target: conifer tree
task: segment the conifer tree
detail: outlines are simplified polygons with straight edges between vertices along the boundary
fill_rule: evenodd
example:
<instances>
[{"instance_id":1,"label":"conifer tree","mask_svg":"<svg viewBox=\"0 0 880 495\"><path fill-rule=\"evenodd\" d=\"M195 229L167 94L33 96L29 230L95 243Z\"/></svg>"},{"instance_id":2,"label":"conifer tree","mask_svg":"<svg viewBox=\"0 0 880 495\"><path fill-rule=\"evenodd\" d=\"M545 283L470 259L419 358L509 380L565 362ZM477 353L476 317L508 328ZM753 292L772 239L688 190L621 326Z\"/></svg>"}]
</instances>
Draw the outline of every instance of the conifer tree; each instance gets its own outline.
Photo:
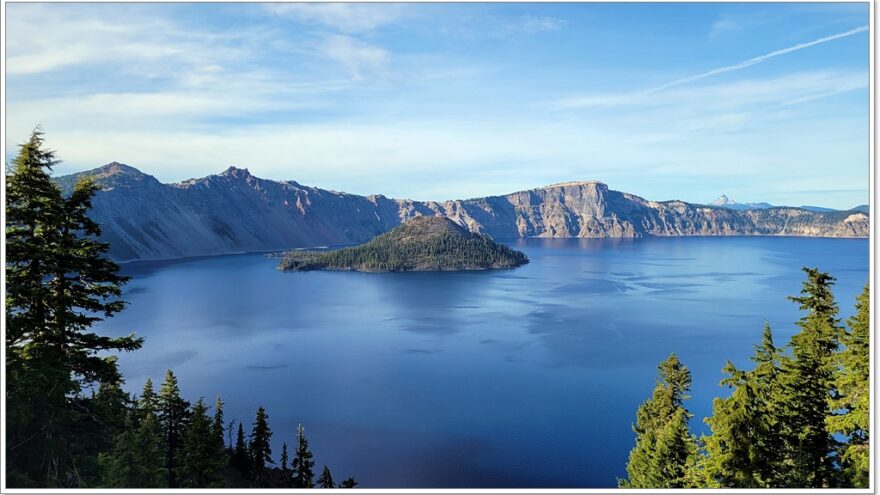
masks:
<instances>
[{"instance_id":1,"label":"conifer tree","mask_svg":"<svg viewBox=\"0 0 880 495\"><path fill-rule=\"evenodd\" d=\"M99 455L99 462L104 469L104 477L103 486L110 488L161 488L167 486L167 474L164 466L163 453L159 428L155 415L148 412L143 412L144 416L137 428L132 424L116 437L112 451Z\"/></svg>"},{"instance_id":2,"label":"conifer tree","mask_svg":"<svg viewBox=\"0 0 880 495\"><path fill-rule=\"evenodd\" d=\"M833 463L833 456L837 447L833 438L826 429L826 417L831 416L830 400L836 395L834 379L836 365L835 356L842 331L837 318L838 308L831 290L835 278L814 268L804 268L807 278L803 285L800 297L790 297L805 314L797 323L801 330L790 339L791 356L782 356L778 381L777 394L773 401L777 404L780 430L784 443L783 485L788 487L809 488L833 487L835 471Z\"/></svg>"},{"instance_id":3,"label":"conifer tree","mask_svg":"<svg viewBox=\"0 0 880 495\"><path fill-rule=\"evenodd\" d=\"M284 488L292 487L292 472L289 468L289 463L290 461L288 452L288 448L286 442L282 444L282 453L280 459L280 466L282 482L281 486Z\"/></svg>"},{"instance_id":4,"label":"conifer tree","mask_svg":"<svg viewBox=\"0 0 880 495\"><path fill-rule=\"evenodd\" d=\"M231 461L231 464L239 470L246 478L251 476L251 467L250 456L246 442L243 426L241 422L239 423L234 451Z\"/></svg>"},{"instance_id":5,"label":"conifer tree","mask_svg":"<svg viewBox=\"0 0 880 495\"><path fill-rule=\"evenodd\" d=\"M295 456L293 462L294 488L313 488L314 484L313 479L314 475L313 470L314 464L313 455L309 448L308 441L305 435L305 430L302 424L299 424L297 428L297 447Z\"/></svg>"},{"instance_id":6,"label":"conifer tree","mask_svg":"<svg viewBox=\"0 0 880 495\"><path fill-rule=\"evenodd\" d=\"M143 415L150 414L157 415L159 410L158 399L155 393L152 380L148 377L144 384L141 395L138 401L138 407Z\"/></svg>"},{"instance_id":7,"label":"conifer tree","mask_svg":"<svg viewBox=\"0 0 880 495\"><path fill-rule=\"evenodd\" d=\"M330 471L328 467L324 464L323 470L320 476L317 481L320 488L335 488L334 482Z\"/></svg>"},{"instance_id":8,"label":"conifer tree","mask_svg":"<svg viewBox=\"0 0 880 495\"><path fill-rule=\"evenodd\" d=\"M705 420L712 430L712 435L704 439L708 457L705 462L705 474L710 485L728 488L772 488L778 484L779 465L778 458L780 444L771 396L778 367L779 351L774 346L770 326L765 324L761 345L757 346L753 360L757 364L753 371L740 371L729 361L722 371L729 376L720 383L733 389L731 395L725 399L718 398L714 399L713 416Z\"/></svg>"},{"instance_id":9,"label":"conifer tree","mask_svg":"<svg viewBox=\"0 0 880 495\"><path fill-rule=\"evenodd\" d=\"M207 409L203 399L199 399L193 407L182 447L181 478L184 487L199 488L210 488L220 486L221 471L224 466L222 452L216 442L216 437L212 429L212 424L207 414Z\"/></svg>"},{"instance_id":10,"label":"conifer tree","mask_svg":"<svg viewBox=\"0 0 880 495\"><path fill-rule=\"evenodd\" d=\"M130 422L130 412L132 408L132 398L122 390L122 378L119 374L116 380L102 382L99 386L97 393L92 401L92 409L99 427L101 438L97 439L97 448L102 451L107 449L112 443L114 437L122 432ZM111 356L110 360L115 366L115 356Z\"/></svg>"},{"instance_id":11,"label":"conifer tree","mask_svg":"<svg viewBox=\"0 0 880 495\"><path fill-rule=\"evenodd\" d=\"M268 417L264 409L261 405L258 409L252 431L249 445L249 449L252 472L258 487L263 487L267 480L267 476L268 464L272 464L270 442L272 434L268 424Z\"/></svg>"},{"instance_id":12,"label":"conifer tree","mask_svg":"<svg viewBox=\"0 0 880 495\"><path fill-rule=\"evenodd\" d=\"M630 453L627 468L628 479L620 482L621 486L629 488L678 488L690 486L694 483L693 471L696 467L697 443L687 428L691 414L683 405L691 384L691 373L679 360L676 355L673 354L659 365L659 378L650 399L643 403L637 411L637 422L633 428L636 435L636 445Z\"/></svg>"},{"instance_id":13,"label":"conifer tree","mask_svg":"<svg viewBox=\"0 0 880 495\"><path fill-rule=\"evenodd\" d=\"M848 321L849 330L843 340L845 348L839 355L840 368L836 377L837 395L832 402L832 409L842 413L826 418L830 432L841 434L847 438L847 443L844 447L841 462L845 478L842 483L847 487L865 488L869 486L870 459L869 454L870 369L870 288L867 283L862 293L857 297L856 312Z\"/></svg>"},{"instance_id":14,"label":"conifer tree","mask_svg":"<svg viewBox=\"0 0 880 495\"><path fill-rule=\"evenodd\" d=\"M215 407L212 425L211 429L216 449L222 453L225 449L224 432L224 423L223 406L224 404L219 396L218 396L215 403Z\"/></svg>"},{"instance_id":15,"label":"conifer tree","mask_svg":"<svg viewBox=\"0 0 880 495\"><path fill-rule=\"evenodd\" d=\"M164 443L165 459L165 466L167 474L167 487L172 488L177 488L179 484L178 471L180 463L179 452L183 442L187 418L188 404L180 396L180 392L177 380L171 369L166 372L166 377L158 396L159 418Z\"/></svg>"},{"instance_id":16,"label":"conifer tree","mask_svg":"<svg viewBox=\"0 0 880 495\"><path fill-rule=\"evenodd\" d=\"M137 350L142 341L133 337L111 338L99 336L87 330L92 324L121 310L120 287L126 279L117 274L118 267L103 257L108 245L96 240L100 230L86 215L97 187L87 180L78 184L66 199L48 175L57 162L53 152L45 148L41 130L37 129L21 147L7 175L6 204L6 289L7 467L10 473L10 485L36 483L42 486L73 486L83 483L81 466L90 461L77 457L84 453L83 443L76 438L77 432L101 427L94 422L93 403L80 393L86 386L115 380L118 375L115 361L97 354L103 350Z\"/></svg>"},{"instance_id":17,"label":"conifer tree","mask_svg":"<svg viewBox=\"0 0 880 495\"><path fill-rule=\"evenodd\" d=\"M358 483L353 477L349 477L344 480L340 483L339 488L355 488L358 484Z\"/></svg>"}]
</instances>

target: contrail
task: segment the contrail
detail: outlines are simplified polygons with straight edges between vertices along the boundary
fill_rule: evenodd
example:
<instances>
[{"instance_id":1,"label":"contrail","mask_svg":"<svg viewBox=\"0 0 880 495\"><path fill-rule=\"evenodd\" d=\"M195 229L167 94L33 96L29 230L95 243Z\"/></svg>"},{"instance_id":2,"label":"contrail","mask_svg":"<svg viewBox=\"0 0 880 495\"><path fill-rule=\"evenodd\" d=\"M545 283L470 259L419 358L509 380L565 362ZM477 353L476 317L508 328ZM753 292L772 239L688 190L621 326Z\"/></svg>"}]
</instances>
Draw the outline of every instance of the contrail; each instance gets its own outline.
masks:
<instances>
[{"instance_id":1,"label":"contrail","mask_svg":"<svg viewBox=\"0 0 880 495\"><path fill-rule=\"evenodd\" d=\"M704 73L675 80L641 92L641 95L648 95L676 86L699 80L719 74L738 70L761 63L769 59L806 48L821 44L838 39L854 35L868 30L869 26L863 26L845 32L828 36L812 41L799 44L786 48L781 49L759 56L752 58L734 65L717 68Z\"/></svg>"}]
</instances>

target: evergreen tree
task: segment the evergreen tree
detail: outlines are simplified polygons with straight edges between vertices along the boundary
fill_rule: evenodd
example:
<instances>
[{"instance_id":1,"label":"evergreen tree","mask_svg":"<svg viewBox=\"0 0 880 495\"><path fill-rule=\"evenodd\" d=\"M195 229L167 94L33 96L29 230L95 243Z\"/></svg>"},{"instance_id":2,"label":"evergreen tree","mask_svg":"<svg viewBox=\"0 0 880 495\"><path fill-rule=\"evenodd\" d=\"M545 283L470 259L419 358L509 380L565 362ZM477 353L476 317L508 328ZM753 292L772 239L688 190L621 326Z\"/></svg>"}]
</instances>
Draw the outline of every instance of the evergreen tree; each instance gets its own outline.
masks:
<instances>
[{"instance_id":1,"label":"evergreen tree","mask_svg":"<svg viewBox=\"0 0 880 495\"><path fill-rule=\"evenodd\" d=\"M288 448L286 442L282 444L282 453L280 459L280 466L282 481L282 487L287 488L292 487L292 472L289 468L289 461Z\"/></svg>"},{"instance_id":2,"label":"evergreen tree","mask_svg":"<svg viewBox=\"0 0 880 495\"><path fill-rule=\"evenodd\" d=\"M355 488L358 484L358 483L353 477L349 477L344 480L340 483L339 488Z\"/></svg>"},{"instance_id":3,"label":"evergreen tree","mask_svg":"<svg viewBox=\"0 0 880 495\"><path fill-rule=\"evenodd\" d=\"M728 376L720 384L733 388L731 395L723 399L717 397L714 401L713 416L705 420L712 430L712 435L704 439L708 456L705 463L705 471L709 484L727 488L772 488L778 484L779 465L778 456L780 445L771 397L778 368L779 352L774 345L769 325L765 325L762 342L757 348L753 360L757 364L753 371L740 371L729 361L723 370Z\"/></svg>"},{"instance_id":4,"label":"evergreen tree","mask_svg":"<svg viewBox=\"0 0 880 495\"><path fill-rule=\"evenodd\" d=\"M222 453L225 449L224 433L225 434L224 428L223 403L220 397L218 396L215 403L215 410L211 429L216 449Z\"/></svg>"},{"instance_id":5,"label":"evergreen tree","mask_svg":"<svg viewBox=\"0 0 880 495\"><path fill-rule=\"evenodd\" d=\"M167 487L172 488L177 488L179 484L178 471L180 463L179 453L184 437L186 427L188 404L180 396L180 392L176 377L170 369L166 373L166 377L158 396L159 418L164 443L165 459L165 465L167 476Z\"/></svg>"},{"instance_id":6,"label":"evergreen tree","mask_svg":"<svg viewBox=\"0 0 880 495\"><path fill-rule=\"evenodd\" d=\"M693 472L696 468L697 443L687 428L691 414L683 405L691 384L691 373L679 360L674 353L659 365L659 378L650 399L643 403L637 411L637 422L633 428L636 435L636 445L630 453L627 468L628 480L621 480L621 486L631 488L680 488L690 486L695 482Z\"/></svg>"},{"instance_id":7,"label":"evergreen tree","mask_svg":"<svg viewBox=\"0 0 880 495\"><path fill-rule=\"evenodd\" d=\"M294 485L295 488L313 488L314 484L313 479L314 475L313 470L314 464L313 455L309 448L303 425L299 424L297 428L297 448L293 463Z\"/></svg>"},{"instance_id":8,"label":"evergreen tree","mask_svg":"<svg viewBox=\"0 0 880 495\"><path fill-rule=\"evenodd\" d=\"M156 418L154 414L146 412L138 428L132 424L116 437L112 451L99 455L99 462L104 470L104 477L103 486L111 488L161 488L167 485L167 474L164 466L161 436Z\"/></svg>"},{"instance_id":9,"label":"evergreen tree","mask_svg":"<svg viewBox=\"0 0 880 495\"><path fill-rule=\"evenodd\" d=\"M108 245L96 241L100 230L86 215L97 187L87 180L78 184L66 199L48 175L57 162L53 152L45 148L41 131L37 128L26 143L21 145L7 175L6 204L6 292L7 464L10 485L75 486L84 483L80 467L90 463L82 454L94 459L77 434L101 428L95 421L94 403L80 392L88 386L116 380L118 376L115 361L97 353L109 350L133 350L139 348L142 341L131 336L119 338L102 337L87 331L92 324L121 310L120 287L127 279L116 274L118 267L103 257Z\"/></svg>"},{"instance_id":10,"label":"evergreen tree","mask_svg":"<svg viewBox=\"0 0 880 495\"><path fill-rule=\"evenodd\" d=\"M251 476L250 457L245 439L244 429L242 423L239 422L234 452L230 463L239 470L246 478Z\"/></svg>"},{"instance_id":11,"label":"evergreen tree","mask_svg":"<svg viewBox=\"0 0 880 495\"><path fill-rule=\"evenodd\" d=\"M216 442L217 438L212 429L212 423L207 414L207 408L202 398L198 400L193 408L186 432L181 454L182 460L181 478L185 487L198 488L209 488L221 486L221 472L225 464L222 449Z\"/></svg>"},{"instance_id":12,"label":"evergreen tree","mask_svg":"<svg viewBox=\"0 0 880 495\"><path fill-rule=\"evenodd\" d=\"M833 456L837 447L833 438L826 429L825 419L832 414L829 401L836 395L834 379L836 365L835 356L842 331L837 318L838 308L831 290L835 278L816 269L803 268L807 275L800 297L789 297L806 313L797 323L801 330L790 339L791 355L782 357L778 380L777 395L773 400L778 406L777 414L780 421L780 430L784 443L784 479L780 480L786 487L817 488L833 486L835 471L833 463Z\"/></svg>"},{"instance_id":13,"label":"evergreen tree","mask_svg":"<svg viewBox=\"0 0 880 495\"><path fill-rule=\"evenodd\" d=\"M143 387L141 395L138 401L138 407L143 415L150 414L157 415L159 411L158 399L154 391L152 379L147 378Z\"/></svg>"},{"instance_id":14,"label":"evergreen tree","mask_svg":"<svg viewBox=\"0 0 880 495\"><path fill-rule=\"evenodd\" d=\"M263 487L267 480L267 476L268 464L272 464L270 442L272 433L268 425L268 417L264 408L260 406L257 412L250 439L249 448L251 467L257 487Z\"/></svg>"},{"instance_id":15,"label":"evergreen tree","mask_svg":"<svg viewBox=\"0 0 880 495\"><path fill-rule=\"evenodd\" d=\"M836 377L837 395L832 401L832 409L841 413L827 418L828 427L831 432L843 435L847 438L847 443L844 447L841 462L845 476L844 485L859 488L869 488L870 459L869 454L870 368L870 289L868 283L857 299L856 312L848 321L849 330L843 340L845 348L839 355L839 370Z\"/></svg>"},{"instance_id":16,"label":"evergreen tree","mask_svg":"<svg viewBox=\"0 0 880 495\"><path fill-rule=\"evenodd\" d=\"M334 482L330 471L328 467L324 464L323 470L318 480L318 486L321 488L335 488Z\"/></svg>"}]
</instances>

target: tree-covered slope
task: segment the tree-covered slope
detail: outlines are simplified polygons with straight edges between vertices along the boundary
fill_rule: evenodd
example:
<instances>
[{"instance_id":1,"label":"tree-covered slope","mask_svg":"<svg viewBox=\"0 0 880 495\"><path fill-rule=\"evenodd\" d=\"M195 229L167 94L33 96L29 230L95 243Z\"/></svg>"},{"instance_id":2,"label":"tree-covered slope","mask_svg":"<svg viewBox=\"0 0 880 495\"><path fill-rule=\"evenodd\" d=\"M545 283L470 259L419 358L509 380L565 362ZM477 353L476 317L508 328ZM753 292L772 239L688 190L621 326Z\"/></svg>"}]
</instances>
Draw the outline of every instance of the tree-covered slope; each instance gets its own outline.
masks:
<instances>
[{"instance_id":1,"label":"tree-covered slope","mask_svg":"<svg viewBox=\"0 0 880 495\"><path fill-rule=\"evenodd\" d=\"M288 271L301 271L323 269L333 270L380 271L438 271L479 270L513 268L529 262L523 253L494 242L487 237L471 233L447 218L430 216L419 216L384 234L380 235L363 245L330 251L290 251L282 258L280 269Z\"/></svg>"}]
</instances>

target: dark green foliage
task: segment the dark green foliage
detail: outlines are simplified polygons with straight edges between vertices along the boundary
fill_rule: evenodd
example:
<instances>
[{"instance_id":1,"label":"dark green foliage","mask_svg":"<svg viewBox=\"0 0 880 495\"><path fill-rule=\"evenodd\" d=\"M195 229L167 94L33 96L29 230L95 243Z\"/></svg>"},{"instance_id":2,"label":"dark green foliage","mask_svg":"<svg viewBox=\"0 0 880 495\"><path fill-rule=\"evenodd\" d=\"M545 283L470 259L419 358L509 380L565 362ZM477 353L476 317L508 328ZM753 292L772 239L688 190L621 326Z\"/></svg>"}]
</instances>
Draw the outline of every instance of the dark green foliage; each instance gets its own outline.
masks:
<instances>
[{"instance_id":1,"label":"dark green foliage","mask_svg":"<svg viewBox=\"0 0 880 495\"><path fill-rule=\"evenodd\" d=\"M202 488L220 487L221 473L226 464L222 445L218 445L212 422L208 415L203 399L199 399L196 403L191 412L181 452L181 477L183 487Z\"/></svg>"},{"instance_id":2,"label":"dark green foliage","mask_svg":"<svg viewBox=\"0 0 880 495\"><path fill-rule=\"evenodd\" d=\"M157 415L159 411L158 399L154 391L152 380L147 378L144 385L141 396L138 402L139 410L143 413Z\"/></svg>"},{"instance_id":3,"label":"dark green foliage","mask_svg":"<svg viewBox=\"0 0 880 495\"><path fill-rule=\"evenodd\" d=\"M272 464L270 442L272 433L268 425L268 416L264 408L260 406L257 411L256 417L251 434L249 445L250 464L254 479L258 487L264 486L267 480L267 474L268 464Z\"/></svg>"},{"instance_id":4,"label":"dark green foliage","mask_svg":"<svg viewBox=\"0 0 880 495\"><path fill-rule=\"evenodd\" d=\"M119 267L103 258L108 246L97 241L98 226L85 216L97 187L88 181L77 184L69 197L65 199L47 174L56 163L53 152L45 149L41 131L35 130L27 142L21 145L7 175L6 202L6 331L7 427L6 458L11 486L76 486L90 482L98 476L95 450L107 444L115 432L97 420L94 398L85 396L82 391L97 384L121 382L114 358L97 354L109 350L133 350L140 347L142 341L133 337L107 338L87 331L90 325L121 310L120 287L127 279L116 274ZM81 441L85 435L95 441Z\"/></svg>"},{"instance_id":5,"label":"dark green foliage","mask_svg":"<svg viewBox=\"0 0 880 495\"><path fill-rule=\"evenodd\" d=\"M289 458L287 443L285 442L282 446L282 453L280 459L281 481L281 486L287 488L292 487L292 472L289 466L290 459Z\"/></svg>"},{"instance_id":6,"label":"dark green foliage","mask_svg":"<svg viewBox=\"0 0 880 495\"><path fill-rule=\"evenodd\" d=\"M176 489L179 485L178 470L181 462L179 452L183 442L188 417L188 404L180 396L180 392L176 377L170 369L166 373L166 377L158 396L158 417L163 438L165 453L165 466L167 474L167 487Z\"/></svg>"},{"instance_id":7,"label":"dark green foliage","mask_svg":"<svg viewBox=\"0 0 880 495\"><path fill-rule=\"evenodd\" d=\"M756 365L751 371L740 370L728 362L723 371L729 376L721 383L734 389L729 397L715 400L713 416L705 420L712 427L712 435L705 438L705 454L698 464L702 471L698 477L703 487L742 488L805 488L867 487L869 482L870 300L868 286L857 299L856 314L847 322L851 331L847 332L839 325L837 306L831 288L834 278L816 269L804 268L807 278L800 297L791 297L805 314L797 323L801 330L791 338L787 354L775 346L769 326L765 325L762 341L756 348L752 359ZM640 452L638 440L629 464L638 473L651 472L651 456ZM830 433L846 436L846 442L837 442Z\"/></svg>"},{"instance_id":8,"label":"dark green foliage","mask_svg":"<svg viewBox=\"0 0 880 495\"><path fill-rule=\"evenodd\" d=\"M843 452L841 459L846 485L859 488L867 488L869 483L870 459L869 455L870 369L870 288L867 283L864 289L857 299L855 315L848 320L849 331L843 338L844 349L839 355L839 370L836 377L837 396L832 400L831 408L839 413L828 418L829 431L847 436L847 444L842 448Z\"/></svg>"},{"instance_id":9,"label":"dark green foliage","mask_svg":"<svg viewBox=\"0 0 880 495\"><path fill-rule=\"evenodd\" d=\"M325 464L322 471L322 472L318 479L318 488L335 488L334 482L329 468Z\"/></svg>"},{"instance_id":10,"label":"dark green foliage","mask_svg":"<svg viewBox=\"0 0 880 495\"><path fill-rule=\"evenodd\" d=\"M5 266L6 408L4 415L6 430L5 470L7 486L18 488L166 488L182 484L192 487L246 486L250 463L241 424L236 449L237 465L230 466L223 438L223 405L218 397L214 418L208 418L206 405L201 400L191 409L181 397L176 378L170 369L158 396L148 378L137 402L125 392L114 352L139 349L143 341L132 336L111 339L89 332L91 325L124 309L120 288L128 279L117 274L118 267L104 257L108 246L98 241L100 229L87 215L98 187L88 178L66 186L64 195L48 176L55 162L54 153L45 149L41 132L36 129L7 169ZM254 445L267 482L277 479L276 470L267 469L269 432L265 414L261 407L262 421L258 420Z\"/></svg>"},{"instance_id":11,"label":"dark green foliage","mask_svg":"<svg viewBox=\"0 0 880 495\"><path fill-rule=\"evenodd\" d=\"M355 488L358 484L358 483L353 477L349 477L344 480L340 483L339 488Z\"/></svg>"},{"instance_id":12,"label":"dark green foliage","mask_svg":"<svg viewBox=\"0 0 880 495\"><path fill-rule=\"evenodd\" d=\"M816 269L805 268L807 279L799 297L790 297L806 313L797 323L801 330L790 339L791 356L783 356L774 401L778 405L779 429L784 442L783 447L786 479L781 480L786 486L819 488L832 486L834 482L833 456L836 450L835 441L826 429L825 418L832 415L830 401L836 393L834 379L836 364L834 355L838 348L838 342L843 331L837 320L838 308L831 290L834 278Z\"/></svg>"},{"instance_id":13,"label":"dark green foliage","mask_svg":"<svg viewBox=\"0 0 880 495\"><path fill-rule=\"evenodd\" d=\"M115 438L113 448L110 453L100 454L98 460L104 471L103 486L111 488L159 488L167 486L167 475L164 465L164 458L160 431L155 415L147 411L140 411L144 414L139 426L135 427L132 423L128 424L126 429Z\"/></svg>"},{"instance_id":14,"label":"dark green foliage","mask_svg":"<svg viewBox=\"0 0 880 495\"><path fill-rule=\"evenodd\" d=\"M651 398L640 406L637 413L637 422L633 429L636 434L636 445L630 453L627 468L628 480L621 480L620 486L630 488L679 488L691 486L696 482L692 479L696 463L697 446L696 441L689 431L688 424L691 414L683 405L691 384L691 373L679 360L676 355L673 354L659 365L659 377Z\"/></svg>"},{"instance_id":15,"label":"dark green foliage","mask_svg":"<svg viewBox=\"0 0 880 495\"><path fill-rule=\"evenodd\" d=\"M234 451L231 460L232 466L239 470L246 477L250 477L251 469L250 454L249 454L242 423L239 422Z\"/></svg>"},{"instance_id":16,"label":"dark green foliage","mask_svg":"<svg viewBox=\"0 0 880 495\"><path fill-rule=\"evenodd\" d=\"M712 430L712 434L704 439L708 457L705 461L705 473L708 485L730 488L769 488L777 486L780 469L778 457L781 447L775 410L771 397L778 371L779 351L774 345L769 325L765 325L762 344L757 346L753 360L757 364L753 371L740 371L729 361L723 370L728 376L720 384L734 389L729 397L714 399L713 416L705 420Z\"/></svg>"},{"instance_id":17,"label":"dark green foliage","mask_svg":"<svg viewBox=\"0 0 880 495\"><path fill-rule=\"evenodd\" d=\"M517 267L528 262L527 256L520 252L494 242L487 237L470 233L448 219L440 217L416 217L408 222L360 246L328 251L293 251L286 254L279 265L281 270L300 271L322 269L374 271L474 270Z\"/></svg>"},{"instance_id":18,"label":"dark green foliage","mask_svg":"<svg viewBox=\"0 0 880 495\"><path fill-rule=\"evenodd\" d=\"M211 429L211 434L213 438L214 447L224 458L224 465L226 460L225 458L226 454L225 449L226 447L224 439L225 432L224 429L224 421L223 406L224 404L219 396L218 396L215 403L215 409Z\"/></svg>"},{"instance_id":19,"label":"dark green foliage","mask_svg":"<svg viewBox=\"0 0 880 495\"><path fill-rule=\"evenodd\" d=\"M309 448L308 441L305 435L305 430L302 424L299 424L297 428L297 446L293 464L294 488L310 488L314 487L313 476L314 478L313 468L314 466L313 455Z\"/></svg>"}]
</instances>

